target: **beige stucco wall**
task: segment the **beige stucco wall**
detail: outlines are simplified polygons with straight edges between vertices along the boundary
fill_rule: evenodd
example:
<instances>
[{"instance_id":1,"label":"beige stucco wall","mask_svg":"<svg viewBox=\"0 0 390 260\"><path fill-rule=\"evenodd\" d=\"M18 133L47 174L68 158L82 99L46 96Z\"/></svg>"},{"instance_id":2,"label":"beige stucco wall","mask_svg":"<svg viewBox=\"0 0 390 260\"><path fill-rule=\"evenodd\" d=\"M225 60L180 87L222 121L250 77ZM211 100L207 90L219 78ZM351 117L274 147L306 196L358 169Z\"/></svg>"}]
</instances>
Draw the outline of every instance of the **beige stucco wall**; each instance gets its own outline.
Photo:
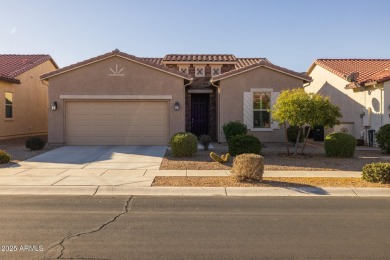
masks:
<instances>
[{"instance_id":1,"label":"beige stucco wall","mask_svg":"<svg viewBox=\"0 0 390 260\"><path fill-rule=\"evenodd\" d=\"M47 61L15 77L21 81L21 84L14 84L0 81L0 95L1 99L0 112L0 119L2 123L0 125L0 138L7 138L26 135L31 135L46 134L48 130L48 101L47 86L43 84L40 79L40 75L55 70L55 67L51 61ZM9 92L13 93L13 119L5 119L5 101L4 92Z\"/></svg>"},{"instance_id":2,"label":"beige stucco wall","mask_svg":"<svg viewBox=\"0 0 390 260\"><path fill-rule=\"evenodd\" d=\"M185 130L184 100L185 94L184 79L137 63L120 57L110 57L110 58L55 76L49 79L49 102L58 101L58 109L55 111L49 111L49 143L58 143L62 144L66 142L65 137L65 115L66 111L64 111L66 99L61 99L59 95L172 95L172 99L167 101L169 106L169 137L177 132ZM109 76L111 67L115 72L115 70L118 65L118 70L122 68L124 76ZM181 105L181 109L176 112L173 107L177 100Z\"/></svg>"},{"instance_id":3,"label":"beige stucco wall","mask_svg":"<svg viewBox=\"0 0 390 260\"><path fill-rule=\"evenodd\" d=\"M325 69L317 65L308 76L312 77L313 81L309 86L304 89L308 92L319 93L322 95L330 97L332 103L340 107L341 112L343 116L340 120L341 125L334 128L335 132L342 128L340 127L353 125L353 131L351 134L357 138L361 138L361 131L365 132L365 125L369 125L369 129L373 129L377 131L381 125L384 119L383 113L384 109L383 95L383 91L378 88L374 89L370 92L366 91L356 92L350 89L345 89L345 87L349 82ZM370 121L369 118L369 108L371 110ZM364 112L364 115L362 119L360 115Z\"/></svg>"},{"instance_id":4,"label":"beige stucco wall","mask_svg":"<svg viewBox=\"0 0 390 260\"><path fill-rule=\"evenodd\" d=\"M274 92L281 92L282 90L289 89L298 88L303 86L303 81L294 77L278 72L272 70L264 67L260 67L226 79L221 80L219 91L219 117L218 138L218 142L226 142L222 127L226 122L239 120L239 121L243 122L243 92L249 92L251 88L272 88ZM279 129L275 129L272 131L252 131L249 133L258 137L261 142L285 142L283 126Z\"/></svg>"},{"instance_id":5,"label":"beige stucco wall","mask_svg":"<svg viewBox=\"0 0 390 260\"><path fill-rule=\"evenodd\" d=\"M384 92L383 93L383 106L384 110L383 119L383 124L390 124L390 80L385 82L384 81L383 88Z\"/></svg>"}]
</instances>

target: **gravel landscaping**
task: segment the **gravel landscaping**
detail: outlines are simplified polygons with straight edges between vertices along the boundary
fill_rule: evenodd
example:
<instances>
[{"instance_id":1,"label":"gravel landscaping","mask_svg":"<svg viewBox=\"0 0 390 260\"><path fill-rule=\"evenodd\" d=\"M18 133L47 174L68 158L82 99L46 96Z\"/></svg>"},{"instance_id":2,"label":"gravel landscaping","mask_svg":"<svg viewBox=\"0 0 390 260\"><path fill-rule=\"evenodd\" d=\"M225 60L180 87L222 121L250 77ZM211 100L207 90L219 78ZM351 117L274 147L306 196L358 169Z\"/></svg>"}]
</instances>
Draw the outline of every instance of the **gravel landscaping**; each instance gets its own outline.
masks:
<instances>
[{"instance_id":1,"label":"gravel landscaping","mask_svg":"<svg viewBox=\"0 0 390 260\"><path fill-rule=\"evenodd\" d=\"M263 182L241 182L232 177L155 177L152 186L181 187L349 187L354 188L361 187L390 188L390 184L383 184L367 182L358 178L301 178L287 177L289 178L263 178Z\"/></svg>"},{"instance_id":2,"label":"gravel landscaping","mask_svg":"<svg viewBox=\"0 0 390 260\"><path fill-rule=\"evenodd\" d=\"M368 163L378 162L382 152L376 149L357 148L354 158L326 158L322 143L309 143L305 149L305 155L299 155L295 158L287 156L285 144L281 143L267 143L262 150L262 155L265 161L265 170L276 170L297 171L301 170L310 171L334 171L338 170L347 171L361 171L363 166ZM167 151L160 166L160 170L181 170L185 169L190 170L230 170L232 165L232 160L226 164L221 164L213 161L208 154L212 151L220 155L228 152L228 145L213 143L214 148L209 151L199 150L197 154L192 157L184 158L176 158L172 157L169 148Z\"/></svg>"},{"instance_id":3,"label":"gravel landscaping","mask_svg":"<svg viewBox=\"0 0 390 260\"><path fill-rule=\"evenodd\" d=\"M0 140L0 150L4 150L6 152L11 155L11 161L8 163L4 164L0 164L0 168L5 168L18 164L18 162L27 160L31 158L47 152L54 149L55 149L61 146L55 145L46 145L42 150L32 151L26 148L25 146L25 142L28 137L21 137L17 138L13 138L11 139ZM40 136L45 140L47 140L47 136Z\"/></svg>"}]
</instances>

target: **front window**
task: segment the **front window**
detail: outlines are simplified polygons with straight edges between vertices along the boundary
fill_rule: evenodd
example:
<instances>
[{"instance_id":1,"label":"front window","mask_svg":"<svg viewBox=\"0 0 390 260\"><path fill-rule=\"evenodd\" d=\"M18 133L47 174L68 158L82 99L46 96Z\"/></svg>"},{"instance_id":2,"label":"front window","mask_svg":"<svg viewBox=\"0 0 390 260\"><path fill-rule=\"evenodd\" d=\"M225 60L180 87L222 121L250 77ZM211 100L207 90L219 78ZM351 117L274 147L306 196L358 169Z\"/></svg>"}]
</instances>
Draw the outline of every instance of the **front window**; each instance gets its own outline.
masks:
<instances>
[{"instance_id":1,"label":"front window","mask_svg":"<svg viewBox=\"0 0 390 260\"><path fill-rule=\"evenodd\" d=\"M253 95L253 127L256 128L270 128L270 107L271 93L261 92L254 92Z\"/></svg>"},{"instance_id":2,"label":"front window","mask_svg":"<svg viewBox=\"0 0 390 260\"><path fill-rule=\"evenodd\" d=\"M13 94L9 92L5 92L5 118L10 119L14 118L13 117Z\"/></svg>"}]
</instances>

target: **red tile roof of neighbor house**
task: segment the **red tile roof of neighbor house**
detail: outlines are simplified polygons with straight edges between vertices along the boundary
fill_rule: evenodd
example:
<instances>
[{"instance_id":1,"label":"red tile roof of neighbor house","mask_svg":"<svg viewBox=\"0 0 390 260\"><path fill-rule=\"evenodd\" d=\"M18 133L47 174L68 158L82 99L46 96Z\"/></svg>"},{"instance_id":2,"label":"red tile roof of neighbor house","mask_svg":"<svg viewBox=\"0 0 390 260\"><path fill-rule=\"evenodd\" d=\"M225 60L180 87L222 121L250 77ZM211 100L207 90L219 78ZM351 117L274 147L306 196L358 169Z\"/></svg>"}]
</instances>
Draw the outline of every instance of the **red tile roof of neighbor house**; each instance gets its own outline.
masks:
<instances>
[{"instance_id":1,"label":"red tile roof of neighbor house","mask_svg":"<svg viewBox=\"0 0 390 260\"><path fill-rule=\"evenodd\" d=\"M305 82L311 82L312 78L307 75L305 74L307 73L300 73L275 65L271 63L268 60L264 59L266 60L261 60L248 66L239 68L219 75L211 78L211 81L214 82L243 73L259 67L265 67L269 69L273 70L301 79Z\"/></svg>"},{"instance_id":2,"label":"red tile roof of neighbor house","mask_svg":"<svg viewBox=\"0 0 390 260\"><path fill-rule=\"evenodd\" d=\"M384 82L390 80L390 68L386 68L386 69L376 74L375 74L368 79L367 82L374 82L374 81L379 83Z\"/></svg>"},{"instance_id":3,"label":"red tile roof of neighbor house","mask_svg":"<svg viewBox=\"0 0 390 260\"><path fill-rule=\"evenodd\" d=\"M137 56L126 54L128 53L121 52L117 49L113 51L102 55L101 55L79 62L48 73L41 75L41 79L47 79L54 76L73 70L77 68L85 66L95 62L115 56L123 57L123 58L137 62L146 66L149 66L161 71L178 76L185 79L190 80L192 79L190 75L186 74L174 69L172 69L157 63L155 61L145 58L147 59L135 57ZM159 59L154 59L157 60Z\"/></svg>"},{"instance_id":4,"label":"red tile roof of neighbor house","mask_svg":"<svg viewBox=\"0 0 390 260\"><path fill-rule=\"evenodd\" d=\"M58 68L57 64L53 60L50 55L24 55L6 54L2 54L0 57L0 80L6 81L19 84L20 82L16 77L21 74L46 61L51 60L55 67Z\"/></svg>"},{"instance_id":5,"label":"red tile roof of neighbor house","mask_svg":"<svg viewBox=\"0 0 390 260\"><path fill-rule=\"evenodd\" d=\"M373 81L372 77L390 68L390 59L317 59L311 66L306 74L310 74L316 65L318 65L345 79L352 73L357 72L358 74L356 81L358 83L362 83L370 81Z\"/></svg>"}]
</instances>

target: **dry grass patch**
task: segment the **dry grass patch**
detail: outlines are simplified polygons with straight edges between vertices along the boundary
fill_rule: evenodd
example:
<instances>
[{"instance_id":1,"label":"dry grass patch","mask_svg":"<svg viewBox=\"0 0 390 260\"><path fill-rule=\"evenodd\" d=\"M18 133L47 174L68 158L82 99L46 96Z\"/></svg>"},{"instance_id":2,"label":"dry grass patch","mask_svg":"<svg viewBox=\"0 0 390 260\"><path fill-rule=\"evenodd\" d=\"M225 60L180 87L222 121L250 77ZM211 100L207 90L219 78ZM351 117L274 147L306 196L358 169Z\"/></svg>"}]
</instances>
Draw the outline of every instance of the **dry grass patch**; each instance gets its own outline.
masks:
<instances>
[{"instance_id":1,"label":"dry grass patch","mask_svg":"<svg viewBox=\"0 0 390 260\"><path fill-rule=\"evenodd\" d=\"M352 187L367 187L386 188L390 188L390 184L380 184L367 182L359 178L331 178L309 177L301 178L295 177L281 178L270 178L264 177L262 182L239 181L232 176L228 177L165 177L159 176L154 179L152 186L179 187Z\"/></svg>"}]
</instances>

